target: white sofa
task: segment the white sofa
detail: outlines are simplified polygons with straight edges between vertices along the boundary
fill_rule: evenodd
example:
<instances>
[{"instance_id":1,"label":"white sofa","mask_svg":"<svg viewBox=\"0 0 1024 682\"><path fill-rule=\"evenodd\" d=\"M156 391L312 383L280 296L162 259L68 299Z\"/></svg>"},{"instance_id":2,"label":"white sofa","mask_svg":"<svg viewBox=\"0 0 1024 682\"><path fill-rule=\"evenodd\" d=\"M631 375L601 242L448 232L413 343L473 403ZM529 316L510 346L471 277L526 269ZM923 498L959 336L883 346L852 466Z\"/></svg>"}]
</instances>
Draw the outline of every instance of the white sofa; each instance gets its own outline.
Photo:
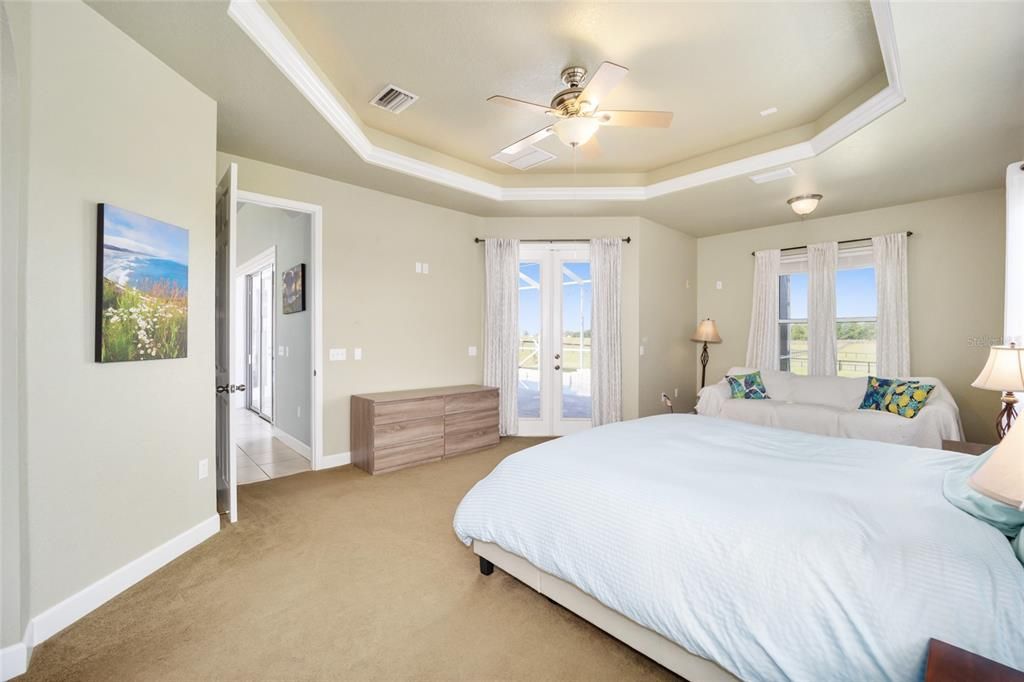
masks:
<instances>
[{"instance_id":1,"label":"white sofa","mask_svg":"<svg viewBox=\"0 0 1024 682\"><path fill-rule=\"evenodd\" d=\"M936 385L919 415L911 419L880 411L859 409L867 386L867 378L823 377L809 377L773 370L760 370L770 400L733 399L726 379L700 390L697 414L823 435L879 441L940 449L942 440L963 440L963 431L958 408L951 394L941 381L932 377L915 377L923 383ZM748 374L757 370L734 366L727 374L732 375Z\"/></svg>"}]
</instances>

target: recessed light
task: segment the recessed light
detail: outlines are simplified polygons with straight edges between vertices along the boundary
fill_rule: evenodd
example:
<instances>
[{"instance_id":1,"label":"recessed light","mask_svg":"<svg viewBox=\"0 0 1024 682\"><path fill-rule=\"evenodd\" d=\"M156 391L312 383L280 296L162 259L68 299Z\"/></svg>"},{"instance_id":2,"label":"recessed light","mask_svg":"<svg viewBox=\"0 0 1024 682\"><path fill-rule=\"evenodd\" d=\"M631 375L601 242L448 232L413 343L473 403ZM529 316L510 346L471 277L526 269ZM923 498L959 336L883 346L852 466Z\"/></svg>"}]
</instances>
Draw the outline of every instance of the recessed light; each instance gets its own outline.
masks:
<instances>
[{"instance_id":1,"label":"recessed light","mask_svg":"<svg viewBox=\"0 0 1024 682\"><path fill-rule=\"evenodd\" d=\"M761 117L766 117L774 114L778 112L778 107L771 107L766 109L759 112Z\"/></svg>"}]
</instances>

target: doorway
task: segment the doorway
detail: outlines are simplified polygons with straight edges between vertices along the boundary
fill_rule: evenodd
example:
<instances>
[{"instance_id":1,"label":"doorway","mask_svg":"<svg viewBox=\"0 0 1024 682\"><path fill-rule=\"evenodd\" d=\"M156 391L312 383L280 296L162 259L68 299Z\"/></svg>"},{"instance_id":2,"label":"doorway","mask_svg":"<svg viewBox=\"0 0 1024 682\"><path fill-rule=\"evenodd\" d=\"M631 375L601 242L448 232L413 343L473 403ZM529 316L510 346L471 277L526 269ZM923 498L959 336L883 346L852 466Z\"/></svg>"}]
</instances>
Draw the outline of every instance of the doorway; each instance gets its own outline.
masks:
<instances>
[{"instance_id":1,"label":"doorway","mask_svg":"<svg viewBox=\"0 0 1024 682\"><path fill-rule=\"evenodd\" d=\"M565 435L591 428L591 326L592 288L589 245L575 243L555 244L525 244L520 246L519 289L519 362L517 392L520 435L539 436Z\"/></svg>"},{"instance_id":2,"label":"doorway","mask_svg":"<svg viewBox=\"0 0 1024 682\"><path fill-rule=\"evenodd\" d=\"M216 478L218 510L234 523L238 519L237 486L249 480L253 465L265 475L261 480L277 476L267 473L268 468L282 475L332 466L340 457L323 456L322 328L322 210L319 206L237 189L237 164L232 163L218 186L216 208L215 364L216 376ZM304 256L292 257L277 247L261 264L259 256L239 255L239 213L254 207L277 209L307 221L308 249ZM293 375L304 379L296 393L286 399L281 393L280 379L285 361L304 367ZM308 424L308 429L297 437L280 428L286 405L293 404L295 418ZM302 320L309 332L299 340L284 341L286 330L279 312L293 321ZM277 466L274 462L285 449L293 451L303 462ZM283 292L284 270L288 275L288 292ZM302 279L301 299L293 283ZM269 445L265 448L254 447L261 438ZM248 442L251 453L240 448Z\"/></svg>"}]
</instances>

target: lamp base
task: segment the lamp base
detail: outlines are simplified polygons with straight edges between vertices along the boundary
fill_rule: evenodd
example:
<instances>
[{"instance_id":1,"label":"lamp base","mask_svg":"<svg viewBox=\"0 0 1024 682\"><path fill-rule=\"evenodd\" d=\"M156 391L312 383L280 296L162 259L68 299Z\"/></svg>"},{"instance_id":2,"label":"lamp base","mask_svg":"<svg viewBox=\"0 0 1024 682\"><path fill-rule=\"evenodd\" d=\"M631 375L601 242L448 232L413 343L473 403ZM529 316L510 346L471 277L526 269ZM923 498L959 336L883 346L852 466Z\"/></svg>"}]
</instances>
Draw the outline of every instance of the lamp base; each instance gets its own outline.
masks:
<instances>
[{"instance_id":1,"label":"lamp base","mask_svg":"<svg viewBox=\"0 0 1024 682\"><path fill-rule=\"evenodd\" d=\"M706 379L706 368L709 360L708 343L704 341L702 352L700 357L702 366L701 388L703 389L705 387Z\"/></svg>"},{"instance_id":2,"label":"lamp base","mask_svg":"<svg viewBox=\"0 0 1024 682\"><path fill-rule=\"evenodd\" d=\"M998 438L1001 441L1009 430L1017 416L1016 403L1018 402L1013 392L1006 391L1001 399L1003 406L998 416L996 425Z\"/></svg>"}]
</instances>

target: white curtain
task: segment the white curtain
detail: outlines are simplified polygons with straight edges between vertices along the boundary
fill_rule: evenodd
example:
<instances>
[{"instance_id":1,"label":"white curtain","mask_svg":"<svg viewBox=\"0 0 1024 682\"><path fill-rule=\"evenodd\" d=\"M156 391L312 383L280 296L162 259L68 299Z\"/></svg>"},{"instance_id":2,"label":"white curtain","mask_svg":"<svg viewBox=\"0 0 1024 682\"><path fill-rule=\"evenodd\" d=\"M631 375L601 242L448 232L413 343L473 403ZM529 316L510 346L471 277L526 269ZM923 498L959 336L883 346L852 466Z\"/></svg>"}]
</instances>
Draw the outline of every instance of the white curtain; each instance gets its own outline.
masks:
<instances>
[{"instance_id":1,"label":"white curtain","mask_svg":"<svg viewBox=\"0 0 1024 682\"><path fill-rule=\"evenodd\" d=\"M519 279L519 241L515 239L486 239L485 244L485 298L484 385L499 387L499 432L500 436L515 435L518 431L517 397L519 332L518 327Z\"/></svg>"},{"instance_id":2,"label":"white curtain","mask_svg":"<svg viewBox=\"0 0 1024 682\"><path fill-rule=\"evenodd\" d=\"M591 360L592 422L594 426L620 421L622 417L622 340L621 317L621 282L622 240L618 238L591 239L590 253L592 288L592 337Z\"/></svg>"},{"instance_id":3,"label":"white curtain","mask_svg":"<svg viewBox=\"0 0 1024 682\"><path fill-rule=\"evenodd\" d=\"M907 267L907 236L905 232L872 237L877 296L877 375L884 377L907 377L910 373L909 313Z\"/></svg>"},{"instance_id":4,"label":"white curtain","mask_svg":"<svg viewBox=\"0 0 1024 682\"><path fill-rule=\"evenodd\" d=\"M838 259L838 242L833 242L808 245L808 366L809 374L815 376L836 376L836 274Z\"/></svg>"},{"instance_id":5,"label":"white curtain","mask_svg":"<svg viewBox=\"0 0 1024 682\"><path fill-rule=\"evenodd\" d=\"M1004 343L1014 342L1019 346L1024 345L1024 163L1016 162L1008 166L1006 174L1006 242L1004 316Z\"/></svg>"},{"instance_id":6,"label":"white curtain","mask_svg":"<svg viewBox=\"0 0 1024 682\"><path fill-rule=\"evenodd\" d=\"M746 358L746 366L751 368L766 369L779 369L780 363L779 350L779 275L781 252L778 248L756 252L755 257L752 311Z\"/></svg>"}]
</instances>

